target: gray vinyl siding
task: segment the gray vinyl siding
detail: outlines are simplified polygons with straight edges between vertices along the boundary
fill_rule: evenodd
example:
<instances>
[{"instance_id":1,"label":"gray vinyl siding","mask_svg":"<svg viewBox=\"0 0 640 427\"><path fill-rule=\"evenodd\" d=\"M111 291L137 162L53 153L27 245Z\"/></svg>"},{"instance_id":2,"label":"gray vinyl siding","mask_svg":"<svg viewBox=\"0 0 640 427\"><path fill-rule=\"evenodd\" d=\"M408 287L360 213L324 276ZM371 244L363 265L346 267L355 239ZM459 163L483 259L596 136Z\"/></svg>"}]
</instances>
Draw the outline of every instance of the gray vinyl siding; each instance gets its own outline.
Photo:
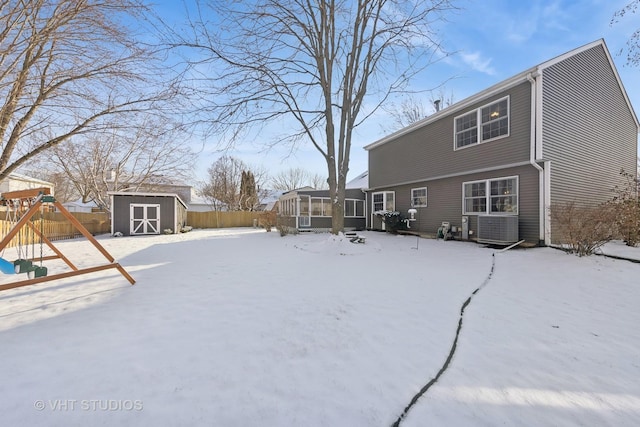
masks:
<instances>
[{"instance_id":1,"label":"gray vinyl siding","mask_svg":"<svg viewBox=\"0 0 640 427\"><path fill-rule=\"evenodd\" d=\"M638 129L602 45L598 45L568 58L543 70L542 77L543 98L542 111L542 125L543 159L551 161L551 176L550 185L551 205L573 201L595 205L612 197L611 189L620 181L620 170L636 173L637 137Z\"/></svg>"},{"instance_id":2,"label":"gray vinyl siding","mask_svg":"<svg viewBox=\"0 0 640 427\"><path fill-rule=\"evenodd\" d=\"M378 146L369 150L369 187L377 189L385 185L413 182L434 177L441 177L470 171L523 162L530 158L531 98L531 83L524 82L505 91L485 99L463 110L459 110L432 123L427 124L397 139ZM454 118L502 98L509 94L510 111L509 136L454 151Z\"/></svg>"},{"instance_id":3,"label":"gray vinyl siding","mask_svg":"<svg viewBox=\"0 0 640 427\"><path fill-rule=\"evenodd\" d=\"M113 215L113 228L112 232L120 232L124 235L130 235L130 204L160 204L160 232L165 229L171 228L175 232L175 203L184 208L174 197L127 195L114 195L112 215Z\"/></svg>"},{"instance_id":4,"label":"gray vinyl siding","mask_svg":"<svg viewBox=\"0 0 640 427\"><path fill-rule=\"evenodd\" d=\"M410 224L411 230L421 233L435 235L442 222L447 221L456 226L460 226L462 217L462 187L464 182L514 176L518 176L519 190L519 229L520 239L525 239L528 243L540 244L539 233L539 172L530 165L489 172L477 173L456 177L383 188L375 191L395 191L396 211L401 212L403 216L408 217L408 211L411 207L411 188L427 187L427 207L417 207L416 221ZM469 229L474 231L473 239L477 230L477 215L468 215L470 223ZM372 228L379 229L378 221L374 219ZM369 196L368 208L371 212L371 197Z\"/></svg>"}]
</instances>

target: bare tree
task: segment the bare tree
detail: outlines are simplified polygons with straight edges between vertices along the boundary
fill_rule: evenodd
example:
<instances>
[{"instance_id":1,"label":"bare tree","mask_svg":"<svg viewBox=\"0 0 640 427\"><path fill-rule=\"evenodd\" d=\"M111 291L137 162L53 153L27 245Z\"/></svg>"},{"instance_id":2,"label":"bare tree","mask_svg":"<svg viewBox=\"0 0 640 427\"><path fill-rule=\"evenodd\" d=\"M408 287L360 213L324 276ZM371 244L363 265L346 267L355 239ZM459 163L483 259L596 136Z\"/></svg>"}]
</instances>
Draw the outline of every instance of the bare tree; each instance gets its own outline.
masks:
<instances>
[{"instance_id":1,"label":"bare tree","mask_svg":"<svg viewBox=\"0 0 640 427\"><path fill-rule=\"evenodd\" d=\"M317 190L324 190L328 189L328 185L327 178L319 174L313 174L309 179L310 186Z\"/></svg>"},{"instance_id":2,"label":"bare tree","mask_svg":"<svg viewBox=\"0 0 640 427\"><path fill-rule=\"evenodd\" d=\"M382 128L389 133L406 127L414 123L427 117L443 108L446 108L454 103L454 98L453 93L447 94L445 87L440 87L438 90L430 92L429 101L429 105L427 105L412 95L404 97L399 106L392 102L387 106L383 107L392 120L390 124L383 125Z\"/></svg>"},{"instance_id":3,"label":"bare tree","mask_svg":"<svg viewBox=\"0 0 640 427\"><path fill-rule=\"evenodd\" d=\"M626 43L626 49L621 49L619 53L621 54L626 51L627 59L627 64L630 65L636 66L640 65L640 28L637 28L630 36ZM628 14L635 14L640 7L640 0L633 0L622 8L615 12L610 22L610 25L614 25L624 18Z\"/></svg>"},{"instance_id":4,"label":"bare tree","mask_svg":"<svg viewBox=\"0 0 640 427\"><path fill-rule=\"evenodd\" d=\"M307 186L310 186L316 189L323 189L326 184L326 179L317 174L314 175L301 168L290 168L290 169L282 171L273 177L271 181L271 185L274 190L288 191Z\"/></svg>"},{"instance_id":5,"label":"bare tree","mask_svg":"<svg viewBox=\"0 0 640 427\"><path fill-rule=\"evenodd\" d=\"M0 98L0 179L39 154L77 135L98 134L113 124L112 119L132 112L157 108L156 103L172 93L172 87L158 84L158 76L163 75L159 67L153 68L160 60L140 42L134 27L149 11L139 0L5 0L0 3ZM123 127L127 122L123 118L118 126Z\"/></svg>"},{"instance_id":6,"label":"bare tree","mask_svg":"<svg viewBox=\"0 0 640 427\"><path fill-rule=\"evenodd\" d=\"M431 105L432 109L432 114L440 110L448 107L454 104L455 98L453 91L447 91L446 86L442 86L435 90L430 92L429 101Z\"/></svg>"},{"instance_id":7,"label":"bare tree","mask_svg":"<svg viewBox=\"0 0 640 427\"><path fill-rule=\"evenodd\" d=\"M55 196L57 201L64 202L74 201L78 199L79 195L75 188L74 184L64 172L55 169L55 165L52 167L51 161L44 161L40 162L30 162L31 169L23 171L29 176L49 182L53 184Z\"/></svg>"},{"instance_id":8,"label":"bare tree","mask_svg":"<svg viewBox=\"0 0 640 427\"><path fill-rule=\"evenodd\" d=\"M149 189L158 184L172 184L188 180L195 164L196 156L191 149L178 135L182 128L164 119L160 120L144 115L135 127L135 133L119 131L114 124L110 135L103 134L86 138L78 136L52 149L50 162L67 176L84 202L93 201L101 208L108 209L109 205L107 191L136 191L142 188Z\"/></svg>"},{"instance_id":9,"label":"bare tree","mask_svg":"<svg viewBox=\"0 0 640 427\"><path fill-rule=\"evenodd\" d=\"M389 113L389 115L392 120L390 125L383 125L383 129L388 132L390 132L404 128L416 122L425 118L430 114L426 105L412 96L408 96L402 100L401 104L398 107L395 103L391 103L383 109Z\"/></svg>"},{"instance_id":10,"label":"bare tree","mask_svg":"<svg viewBox=\"0 0 640 427\"><path fill-rule=\"evenodd\" d=\"M404 0L357 0L349 1L319 0L312 2L300 0L268 0L248 3L213 0L208 3L215 18L215 24L203 13L191 19L191 37L174 33L173 46L196 49L202 58L192 64L206 107L205 112L211 115L211 131L227 132L230 138L237 137L239 129L252 125L260 126L270 121L291 118L297 126L284 139L294 144L303 142L312 144L325 160L328 173L328 183L332 204L332 232L337 233L343 229L345 187L349 164L353 130L363 123L392 93L404 90L411 78L431 64L442 51L434 35L433 23L453 8L451 0L426 0L419 2Z\"/></svg>"},{"instance_id":11,"label":"bare tree","mask_svg":"<svg viewBox=\"0 0 640 427\"><path fill-rule=\"evenodd\" d=\"M201 188L199 192L216 211L221 210L235 211L240 210L256 210L266 194L263 183L267 181L267 175L263 168L247 166L243 161L231 156L226 155L221 157L208 168L208 179ZM251 190L243 189L243 176L245 187L247 184L247 173L249 176Z\"/></svg>"}]
</instances>

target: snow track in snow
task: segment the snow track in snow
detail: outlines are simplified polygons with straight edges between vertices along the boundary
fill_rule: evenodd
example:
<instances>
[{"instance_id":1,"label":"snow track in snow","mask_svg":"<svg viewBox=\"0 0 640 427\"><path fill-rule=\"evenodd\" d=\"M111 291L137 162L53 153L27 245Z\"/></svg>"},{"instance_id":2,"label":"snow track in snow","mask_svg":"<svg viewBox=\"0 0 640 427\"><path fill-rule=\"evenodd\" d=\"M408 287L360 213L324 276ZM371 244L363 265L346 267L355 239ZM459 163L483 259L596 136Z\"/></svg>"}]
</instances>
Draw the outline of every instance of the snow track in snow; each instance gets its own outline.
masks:
<instances>
[{"instance_id":1,"label":"snow track in snow","mask_svg":"<svg viewBox=\"0 0 640 427\"><path fill-rule=\"evenodd\" d=\"M490 271L483 283L477 288L471 294L462 305L456 333L451 347L448 356L443 365L434 378L433 378L424 386L414 396L398 418L392 425L392 427L398 427L406 416L412 407L438 380L448 368L457 348L457 344L462 327L465 309L470 303L473 297L484 287L488 284L492 277L495 269L495 252L492 255L492 263Z\"/></svg>"}]
</instances>

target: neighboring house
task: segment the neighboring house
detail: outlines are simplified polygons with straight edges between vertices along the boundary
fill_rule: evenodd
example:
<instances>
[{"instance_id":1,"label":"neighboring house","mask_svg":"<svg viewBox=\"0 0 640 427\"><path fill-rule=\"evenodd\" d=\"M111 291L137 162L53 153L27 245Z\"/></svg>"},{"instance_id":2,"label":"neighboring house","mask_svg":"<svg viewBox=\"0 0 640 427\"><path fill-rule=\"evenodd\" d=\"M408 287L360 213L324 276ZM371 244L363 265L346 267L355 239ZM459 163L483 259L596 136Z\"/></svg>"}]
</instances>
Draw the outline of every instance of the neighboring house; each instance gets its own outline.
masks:
<instances>
[{"instance_id":1,"label":"neighboring house","mask_svg":"<svg viewBox=\"0 0 640 427\"><path fill-rule=\"evenodd\" d=\"M199 194L194 188L191 188L190 193L190 200L191 201L187 202L189 211L194 212L208 212L214 210L214 205L208 200L204 197Z\"/></svg>"},{"instance_id":2,"label":"neighboring house","mask_svg":"<svg viewBox=\"0 0 640 427\"><path fill-rule=\"evenodd\" d=\"M191 201L192 197L192 186L184 184L164 184L149 183L141 185L136 192L147 193L164 193L175 194L179 196L182 201L188 205Z\"/></svg>"},{"instance_id":3,"label":"neighboring house","mask_svg":"<svg viewBox=\"0 0 640 427\"><path fill-rule=\"evenodd\" d=\"M13 191L41 188L49 188L52 195L54 194L54 185L53 183L34 178L14 172L9 174L8 178L5 179L0 182L0 193L3 193Z\"/></svg>"},{"instance_id":4,"label":"neighboring house","mask_svg":"<svg viewBox=\"0 0 640 427\"><path fill-rule=\"evenodd\" d=\"M280 197L278 202L279 224L301 231L329 231L332 227L332 205L328 190L316 190L311 187L305 187L284 193ZM356 186L362 182L362 175L346 184L344 223L344 231L361 230L366 227L366 211L364 187Z\"/></svg>"},{"instance_id":5,"label":"neighboring house","mask_svg":"<svg viewBox=\"0 0 640 427\"><path fill-rule=\"evenodd\" d=\"M506 243L522 239L534 244L550 244L554 239L555 226L550 219L550 207L568 202L595 204L611 199L613 186L620 183L620 169L635 173L639 124L604 41L598 40L531 68L365 147L369 157L369 185L367 193L367 227L382 230L381 218L375 211L395 210L408 217L410 208L416 209L415 220L410 223L411 229L435 235L444 220L460 229L462 236L484 242Z\"/></svg>"},{"instance_id":6,"label":"neighboring house","mask_svg":"<svg viewBox=\"0 0 640 427\"><path fill-rule=\"evenodd\" d=\"M82 199L79 199L75 201L60 203L70 212L78 212L89 213L100 210L94 201L86 202L82 202Z\"/></svg>"},{"instance_id":7,"label":"neighboring house","mask_svg":"<svg viewBox=\"0 0 640 427\"><path fill-rule=\"evenodd\" d=\"M160 234L170 229L172 233L179 233L187 222L187 206L177 194L164 193L116 192L109 192L111 209L111 234L119 232L127 236L131 235Z\"/></svg>"},{"instance_id":8,"label":"neighboring house","mask_svg":"<svg viewBox=\"0 0 640 427\"><path fill-rule=\"evenodd\" d=\"M276 190L266 190L262 196L260 205L258 206L257 210L262 211L277 211L278 207L278 202L281 195L283 194L282 191Z\"/></svg>"}]
</instances>

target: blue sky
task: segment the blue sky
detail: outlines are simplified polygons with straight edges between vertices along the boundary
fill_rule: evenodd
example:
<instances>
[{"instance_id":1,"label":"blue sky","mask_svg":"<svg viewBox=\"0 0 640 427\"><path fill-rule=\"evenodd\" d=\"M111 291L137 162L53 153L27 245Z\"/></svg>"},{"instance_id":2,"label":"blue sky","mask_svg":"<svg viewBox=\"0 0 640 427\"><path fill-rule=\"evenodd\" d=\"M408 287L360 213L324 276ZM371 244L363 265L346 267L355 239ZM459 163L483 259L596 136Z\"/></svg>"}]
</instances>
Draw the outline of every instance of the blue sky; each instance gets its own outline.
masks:
<instances>
[{"instance_id":1,"label":"blue sky","mask_svg":"<svg viewBox=\"0 0 640 427\"><path fill-rule=\"evenodd\" d=\"M456 3L460 8L458 12L450 14L447 22L440 25L440 33L445 49L455 54L430 67L414 81L412 87L419 90L435 87L445 82L446 91L459 101L524 70L573 49L601 38L606 42L636 114L640 114L640 67L626 66L626 56L617 54L634 30L640 27L640 12L627 16L617 24L609 25L614 13L631 0L527 0L463 0ZM326 176L326 167L320 154L312 146L300 147L293 155L286 149L265 151L258 136L254 141L237 147L231 154L252 165L262 164L273 174L285 169L299 167ZM367 156L362 147L384 136L383 123L390 118L378 113L372 121L354 134L349 177L353 177L367 169ZM220 156L213 139L207 143L200 159L198 174L203 177L207 167ZM429 94L414 96L423 99L428 105ZM278 123L277 127L286 129L286 123Z\"/></svg>"}]
</instances>

